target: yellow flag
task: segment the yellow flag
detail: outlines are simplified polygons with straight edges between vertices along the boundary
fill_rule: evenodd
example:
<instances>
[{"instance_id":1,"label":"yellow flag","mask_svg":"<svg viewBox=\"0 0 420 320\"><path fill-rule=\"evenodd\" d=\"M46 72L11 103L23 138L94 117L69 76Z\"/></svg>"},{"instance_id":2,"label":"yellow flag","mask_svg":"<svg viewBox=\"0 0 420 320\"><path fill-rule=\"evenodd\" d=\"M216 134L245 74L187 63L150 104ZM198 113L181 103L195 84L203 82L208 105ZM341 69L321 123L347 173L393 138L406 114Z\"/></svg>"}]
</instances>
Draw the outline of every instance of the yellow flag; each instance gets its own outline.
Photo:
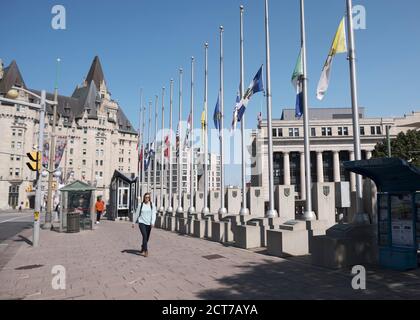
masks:
<instances>
[{"instance_id":1,"label":"yellow flag","mask_svg":"<svg viewBox=\"0 0 420 320\"><path fill-rule=\"evenodd\" d=\"M345 19L344 17L341 21L338 29L334 39L330 54L333 55L347 52L346 34L345 29Z\"/></svg>"},{"instance_id":2,"label":"yellow flag","mask_svg":"<svg viewBox=\"0 0 420 320\"><path fill-rule=\"evenodd\" d=\"M207 126L206 121L206 115L205 110L203 110L201 118L201 141L203 146L204 146L204 142L206 126Z\"/></svg>"},{"instance_id":3,"label":"yellow flag","mask_svg":"<svg viewBox=\"0 0 420 320\"><path fill-rule=\"evenodd\" d=\"M322 101L328 89L330 80L330 75L333 59L336 54L345 53L347 52L347 48L345 26L345 17L341 21L337 31L334 38L331 48L323 69L320 80L318 84L317 93L317 98Z\"/></svg>"},{"instance_id":4,"label":"yellow flag","mask_svg":"<svg viewBox=\"0 0 420 320\"><path fill-rule=\"evenodd\" d=\"M204 110L202 113L201 119L202 129L205 129L206 127L206 115Z\"/></svg>"}]
</instances>

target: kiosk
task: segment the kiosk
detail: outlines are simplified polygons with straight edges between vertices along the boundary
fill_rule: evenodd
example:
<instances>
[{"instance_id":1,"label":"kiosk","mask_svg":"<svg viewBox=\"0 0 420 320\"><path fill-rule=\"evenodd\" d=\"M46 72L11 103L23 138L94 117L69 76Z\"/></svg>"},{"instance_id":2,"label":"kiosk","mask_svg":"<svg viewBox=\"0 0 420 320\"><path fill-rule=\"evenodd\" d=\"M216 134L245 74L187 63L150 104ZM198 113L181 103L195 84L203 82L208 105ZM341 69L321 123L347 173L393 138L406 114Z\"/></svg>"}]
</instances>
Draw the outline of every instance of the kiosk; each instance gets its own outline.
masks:
<instances>
[{"instance_id":1,"label":"kiosk","mask_svg":"<svg viewBox=\"0 0 420 320\"><path fill-rule=\"evenodd\" d=\"M61 200L62 215L60 213L60 232L66 231L72 233L76 233L82 230L92 230L95 217L94 213L95 195L96 188L93 187L81 181L76 181L58 190L62 193Z\"/></svg>"},{"instance_id":2,"label":"kiosk","mask_svg":"<svg viewBox=\"0 0 420 320\"><path fill-rule=\"evenodd\" d=\"M388 158L384 159L376 159L363 161L349 162L344 164L346 169L369 178L375 182L378 188L378 234L379 256L379 264L386 268L403 271L418 268L418 263L417 256L420 249L420 169L409 164L403 160L395 158Z\"/></svg>"}]
</instances>

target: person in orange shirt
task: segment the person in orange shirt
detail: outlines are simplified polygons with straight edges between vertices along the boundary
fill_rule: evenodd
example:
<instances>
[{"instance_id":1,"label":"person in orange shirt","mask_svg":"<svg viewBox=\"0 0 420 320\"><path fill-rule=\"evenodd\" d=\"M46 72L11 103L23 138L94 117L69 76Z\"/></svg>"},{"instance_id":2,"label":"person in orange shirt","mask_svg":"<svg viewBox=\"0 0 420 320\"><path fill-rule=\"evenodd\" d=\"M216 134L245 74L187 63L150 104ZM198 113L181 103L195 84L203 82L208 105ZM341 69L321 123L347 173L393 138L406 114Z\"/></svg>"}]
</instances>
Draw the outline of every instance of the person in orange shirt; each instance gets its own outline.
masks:
<instances>
[{"instance_id":1,"label":"person in orange shirt","mask_svg":"<svg viewBox=\"0 0 420 320\"><path fill-rule=\"evenodd\" d=\"M97 215L97 219L96 224L99 224L100 222L101 216L103 213L105 209L105 204L101 197L97 197L97 203L96 201L95 207Z\"/></svg>"}]
</instances>

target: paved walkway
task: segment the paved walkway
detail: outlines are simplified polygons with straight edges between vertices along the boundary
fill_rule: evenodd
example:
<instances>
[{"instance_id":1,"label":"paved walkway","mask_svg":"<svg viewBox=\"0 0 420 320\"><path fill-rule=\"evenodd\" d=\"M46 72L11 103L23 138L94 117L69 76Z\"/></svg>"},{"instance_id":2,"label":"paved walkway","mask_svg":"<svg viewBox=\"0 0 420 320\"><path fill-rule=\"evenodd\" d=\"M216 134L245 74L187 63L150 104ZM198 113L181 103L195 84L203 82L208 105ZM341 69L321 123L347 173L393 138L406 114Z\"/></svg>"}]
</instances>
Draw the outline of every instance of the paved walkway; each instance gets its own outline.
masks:
<instances>
[{"instance_id":1,"label":"paved walkway","mask_svg":"<svg viewBox=\"0 0 420 320\"><path fill-rule=\"evenodd\" d=\"M179 235L154 228L152 232L149 259L139 255L140 237L138 228L132 229L130 224L104 221L95 231L76 234L61 234L49 231L41 231L40 247L35 249L30 246L26 237L31 237L31 229L2 243L4 247L0 254L0 299L207 299L389 299L420 299L420 271L403 273L369 269L367 291L354 291L351 286L352 277L349 270L334 271L312 266L304 259L286 260L194 238ZM66 290L57 291L52 289L52 267L59 264L66 268ZM25 269L31 265L34 269Z\"/></svg>"}]
</instances>

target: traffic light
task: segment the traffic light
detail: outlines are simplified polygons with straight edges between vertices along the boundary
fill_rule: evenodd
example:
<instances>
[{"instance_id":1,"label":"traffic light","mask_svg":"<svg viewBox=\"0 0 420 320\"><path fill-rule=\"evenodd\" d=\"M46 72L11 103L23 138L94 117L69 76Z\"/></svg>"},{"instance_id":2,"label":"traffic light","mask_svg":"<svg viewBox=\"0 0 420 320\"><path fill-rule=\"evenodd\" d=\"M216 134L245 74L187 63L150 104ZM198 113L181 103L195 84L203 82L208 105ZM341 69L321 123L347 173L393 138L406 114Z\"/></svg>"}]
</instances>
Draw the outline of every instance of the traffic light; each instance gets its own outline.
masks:
<instances>
[{"instance_id":1,"label":"traffic light","mask_svg":"<svg viewBox=\"0 0 420 320\"><path fill-rule=\"evenodd\" d=\"M30 161L26 163L28 167L31 171L38 172L40 172L41 168L41 152L28 152L27 155Z\"/></svg>"}]
</instances>

